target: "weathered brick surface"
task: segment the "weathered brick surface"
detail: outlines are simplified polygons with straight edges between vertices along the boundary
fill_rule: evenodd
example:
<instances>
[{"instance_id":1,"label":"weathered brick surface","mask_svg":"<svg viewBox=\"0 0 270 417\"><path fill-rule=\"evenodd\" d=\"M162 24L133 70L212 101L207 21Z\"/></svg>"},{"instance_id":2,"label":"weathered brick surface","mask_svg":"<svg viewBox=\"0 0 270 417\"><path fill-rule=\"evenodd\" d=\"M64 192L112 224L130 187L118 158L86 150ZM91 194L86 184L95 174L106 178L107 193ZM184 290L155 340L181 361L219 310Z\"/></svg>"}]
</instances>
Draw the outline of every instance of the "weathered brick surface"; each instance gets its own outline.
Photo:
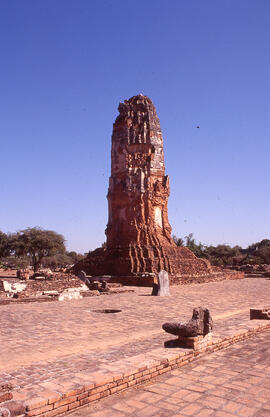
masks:
<instances>
[{"instance_id":1,"label":"weathered brick surface","mask_svg":"<svg viewBox=\"0 0 270 417\"><path fill-rule=\"evenodd\" d=\"M70 396L54 403L41 407L39 401L28 403L26 409L31 410L26 413L27 417L42 416L53 417L73 408L79 407L101 399L108 396L125 390L130 387L144 383L158 376L172 371L173 367L171 366L172 362L177 363L177 367L183 367L196 358L196 356L213 352L227 347L234 344L240 339L245 340L260 331L270 329L270 323L255 328L251 331L219 341L215 344L208 346L207 349L199 347L197 350L176 355L176 359L164 358L159 360L161 363L142 372L138 373L134 370L134 374L129 376L133 378L127 382L123 382L128 378L123 375L122 379L118 380L116 386L114 386L113 379L113 375L111 375L111 387L109 390L108 378L104 379L105 384L98 383L98 387L74 396ZM203 404L207 406L211 406L215 409L227 402L219 399L214 400L206 400ZM190 412L194 414L202 408L190 403L183 411L184 415L189 415ZM191 385L188 387L193 391L203 393L207 391L207 386ZM243 389L243 382L241 388L229 385L229 388ZM215 385L208 384L211 388ZM82 392L85 387L81 387ZM33 408L34 403L37 407ZM201 339L196 342L202 342ZM197 367L199 371L201 367ZM199 339L199 337L192 339ZM49 403L49 398L47 402Z\"/></svg>"},{"instance_id":2,"label":"weathered brick surface","mask_svg":"<svg viewBox=\"0 0 270 417\"><path fill-rule=\"evenodd\" d=\"M172 296L161 298L146 296L150 289L136 289L135 293L99 300L100 308L111 307L113 303L122 309L124 314L111 316L85 314L97 308L96 301L92 299L49 305L50 309L44 305L10 306L1 307L2 326L0 330L3 343L0 362L1 372L1 380L12 383L16 388L12 392L15 399L25 400L29 411L38 416L36 410L50 405L54 407L40 415L54 416L66 411L71 407L76 407L99 400L103 397L146 382L159 374L168 374L171 370L184 367L195 359L199 358L201 353L174 345L164 348L164 342L178 340L164 332L161 328L164 319L188 319L194 306L201 302L210 309L214 322L213 344L209 347L204 355L230 346L231 344L257 334L266 328L270 328L270 321L254 320L250 321L249 316L250 305L265 305L270 296L269 282L265 280L247 280L204 284L181 288L172 286ZM253 378L260 373L258 368ZM67 403L61 400L73 401ZM212 381L205 381L208 385Z\"/></svg>"},{"instance_id":3,"label":"weathered brick surface","mask_svg":"<svg viewBox=\"0 0 270 417\"><path fill-rule=\"evenodd\" d=\"M160 416L167 417L246 417L268 417L270 408L269 382L270 378L270 363L269 332L263 332L255 337L235 344L226 349L214 354L203 356L195 362L157 377L154 381L130 389L125 393L102 400L98 403L72 413L69 417L105 417L109 416L132 417Z\"/></svg>"},{"instance_id":4,"label":"weathered brick surface","mask_svg":"<svg viewBox=\"0 0 270 417\"><path fill-rule=\"evenodd\" d=\"M13 399L12 398L12 393L10 392L1 392L0 390L0 403L5 401Z\"/></svg>"}]
</instances>

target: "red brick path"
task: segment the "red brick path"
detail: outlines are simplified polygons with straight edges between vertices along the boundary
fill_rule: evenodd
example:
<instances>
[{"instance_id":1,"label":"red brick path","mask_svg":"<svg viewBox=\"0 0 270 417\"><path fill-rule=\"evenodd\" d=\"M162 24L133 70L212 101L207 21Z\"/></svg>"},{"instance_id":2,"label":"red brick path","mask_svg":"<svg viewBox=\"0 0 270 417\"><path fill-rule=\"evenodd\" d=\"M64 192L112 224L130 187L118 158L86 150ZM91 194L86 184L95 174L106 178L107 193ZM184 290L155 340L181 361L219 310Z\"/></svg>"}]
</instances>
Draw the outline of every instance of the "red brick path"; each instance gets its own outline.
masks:
<instances>
[{"instance_id":1,"label":"red brick path","mask_svg":"<svg viewBox=\"0 0 270 417\"><path fill-rule=\"evenodd\" d=\"M132 293L100 297L88 298L82 300L39 304L16 305L0 306L1 320L0 336L1 344L0 367L0 384L11 383L16 387L14 398L26 400L29 410L28 416L36 415L52 417L60 412L85 404L91 396L91 401L100 398L100 385L108 383L108 387L103 387L104 395L108 395L155 375L157 365L159 373L168 371L168 365L175 366L187 358L192 359L192 353L188 349L164 347L164 342L175 338L162 331L161 326L163 322L171 320L185 320L191 317L193 307L201 305L209 308L214 318L213 342L217 343L219 339L230 338L238 334L249 336L248 331L259 326L270 325L270 322L249 320L249 307L268 305L270 297L270 280L260 279L214 282L186 286L172 287L170 297L150 297L150 288L141 288ZM121 309L122 313L110 314L102 314L92 311L105 308ZM232 342L224 340L223 345ZM71 399L67 400L67 391Z\"/></svg>"},{"instance_id":2,"label":"red brick path","mask_svg":"<svg viewBox=\"0 0 270 417\"><path fill-rule=\"evenodd\" d=\"M206 356L178 370L174 370L165 376L158 377L155 381L100 401L100 402L69 414L70 417L148 417L152 416L159 417L230 417L234 416L243 417L270 417L270 349L269 342L270 332L268 331L246 341L238 343L223 351Z\"/></svg>"}]
</instances>

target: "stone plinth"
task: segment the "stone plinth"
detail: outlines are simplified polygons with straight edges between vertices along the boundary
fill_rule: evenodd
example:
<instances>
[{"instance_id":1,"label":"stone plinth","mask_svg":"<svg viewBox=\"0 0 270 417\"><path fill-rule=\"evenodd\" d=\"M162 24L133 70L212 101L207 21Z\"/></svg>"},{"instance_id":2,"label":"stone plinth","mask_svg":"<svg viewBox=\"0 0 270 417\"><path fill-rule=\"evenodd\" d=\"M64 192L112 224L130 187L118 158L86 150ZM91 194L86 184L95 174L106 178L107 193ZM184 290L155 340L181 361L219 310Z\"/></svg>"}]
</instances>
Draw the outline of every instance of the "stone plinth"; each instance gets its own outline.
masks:
<instances>
[{"instance_id":1,"label":"stone plinth","mask_svg":"<svg viewBox=\"0 0 270 417\"><path fill-rule=\"evenodd\" d=\"M205 335L206 336L201 335L194 337L189 337L179 336L178 340L180 341L182 346L188 348L190 348L199 353L204 352L212 345L212 333L209 333Z\"/></svg>"},{"instance_id":2,"label":"stone plinth","mask_svg":"<svg viewBox=\"0 0 270 417\"><path fill-rule=\"evenodd\" d=\"M119 113L113 126L111 153L111 173L108 192L108 222L106 230L107 239L106 248L100 248L92 252L74 267L75 274L82 270L88 274L98 276L108 274L124 284L153 286L155 276L162 270L168 271L170 282L176 284L188 281L203 282L213 279L215 272L208 261L204 259L198 259L187 247L177 247L171 236L171 227L169 223L167 205L170 192L169 178L165 173L163 146L163 139L159 119L152 101L147 97L140 94L119 104Z\"/></svg>"}]
</instances>

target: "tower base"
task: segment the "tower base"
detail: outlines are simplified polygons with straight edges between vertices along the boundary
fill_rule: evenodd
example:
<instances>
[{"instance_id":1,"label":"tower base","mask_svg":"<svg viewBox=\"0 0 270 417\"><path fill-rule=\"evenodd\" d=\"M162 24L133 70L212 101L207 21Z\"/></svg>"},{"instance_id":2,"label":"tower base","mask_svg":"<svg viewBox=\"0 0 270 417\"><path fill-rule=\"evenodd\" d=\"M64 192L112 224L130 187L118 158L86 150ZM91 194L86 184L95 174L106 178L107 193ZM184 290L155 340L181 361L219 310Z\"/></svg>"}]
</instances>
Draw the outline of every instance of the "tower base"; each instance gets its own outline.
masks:
<instances>
[{"instance_id":1,"label":"tower base","mask_svg":"<svg viewBox=\"0 0 270 417\"><path fill-rule=\"evenodd\" d=\"M208 260L196 257L190 250L185 247L178 247L175 245L169 245L165 247L156 247L133 245L126 247L108 248L99 248L90 253L73 267L73 271L77 274L82 270L88 275L94 276L111 275L111 282L118 282L124 285L145 286L151 287L156 281L158 272L163 269L168 272L171 285L175 285L193 283L201 283L211 281L217 281L231 279L240 279L245 276L242 272L226 270L212 266Z\"/></svg>"}]
</instances>

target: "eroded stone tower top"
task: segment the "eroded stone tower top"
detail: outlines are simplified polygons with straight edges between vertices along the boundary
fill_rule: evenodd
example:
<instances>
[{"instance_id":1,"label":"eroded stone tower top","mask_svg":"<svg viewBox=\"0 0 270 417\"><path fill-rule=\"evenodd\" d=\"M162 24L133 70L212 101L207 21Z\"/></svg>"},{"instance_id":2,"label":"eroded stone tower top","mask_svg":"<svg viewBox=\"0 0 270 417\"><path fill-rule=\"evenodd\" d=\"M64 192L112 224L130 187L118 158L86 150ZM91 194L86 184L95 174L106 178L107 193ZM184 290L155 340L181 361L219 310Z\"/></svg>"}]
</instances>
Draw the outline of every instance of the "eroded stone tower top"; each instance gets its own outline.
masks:
<instances>
[{"instance_id":1,"label":"eroded stone tower top","mask_svg":"<svg viewBox=\"0 0 270 417\"><path fill-rule=\"evenodd\" d=\"M163 142L159 119L157 115L156 110L151 100L147 97L140 94L119 104L119 114L113 126L111 162L112 171L112 175L125 171L127 169L138 168L142 167L150 173L150 171L160 175L164 175L164 165Z\"/></svg>"}]
</instances>

